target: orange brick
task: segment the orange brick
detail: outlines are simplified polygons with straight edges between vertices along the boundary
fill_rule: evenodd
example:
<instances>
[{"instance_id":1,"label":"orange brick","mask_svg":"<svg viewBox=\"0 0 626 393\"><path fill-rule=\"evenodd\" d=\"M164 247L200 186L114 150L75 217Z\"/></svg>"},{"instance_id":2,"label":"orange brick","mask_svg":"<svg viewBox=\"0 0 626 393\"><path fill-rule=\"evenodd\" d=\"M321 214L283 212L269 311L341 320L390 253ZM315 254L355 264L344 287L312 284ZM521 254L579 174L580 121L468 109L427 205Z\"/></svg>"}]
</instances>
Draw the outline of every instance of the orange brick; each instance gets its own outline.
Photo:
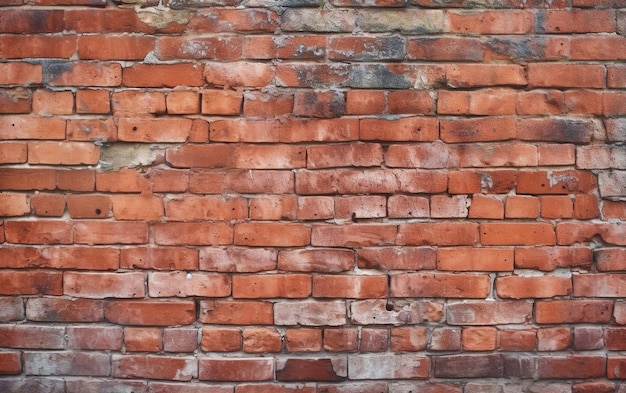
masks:
<instances>
[{"instance_id":1,"label":"orange brick","mask_svg":"<svg viewBox=\"0 0 626 393\"><path fill-rule=\"evenodd\" d=\"M0 117L0 139L6 140L13 139L37 139L60 140L65 139L66 120L55 117L37 117L25 115L5 115Z\"/></svg>"},{"instance_id":2,"label":"orange brick","mask_svg":"<svg viewBox=\"0 0 626 393\"><path fill-rule=\"evenodd\" d=\"M123 85L131 87L165 87L188 86L199 86L203 85L202 68L189 63L182 63L180 64L137 64L123 69Z\"/></svg>"},{"instance_id":3,"label":"orange brick","mask_svg":"<svg viewBox=\"0 0 626 393\"><path fill-rule=\"evenodd\" d=\"M70 217L75 218L107 218L111 216L112 205L110 196L106 195L68 195L66 198Z\"/></svg>"},{"instance_id":4,"label":"orange brick","mask_svg":"<svg viewBox=\"0 0 626 393\"><path fill-rule=\"evenodd\" d=\"M239 328L203 328L201 331L201 337L200 348L206 352L232 352L241 350L242 344L241 332Z\"/></svg>"},{"instance_id":5,"label":"orange brick","mask_svg":"<svg viewBox=\"0 0 626 393\"><path fill-rule=\"evenodd\" d=\"M437 251L437 269L447 271L512 271L514 267L514 255L513 250L501 248L478 248L456 247L454 248L439 248Z\"/></svg>"},{"instance_id":6,"label":"orange brick","mask_svg":"<svg viewBox=\"0 0 626 393\"><path fill-rule=\"evenodd\" d=\"M385 95L383 91L375 90L351 90L346 93L346 114L351 115L379 114L384 112L385 106Z\"/></svg>"},{"instance_id":7,"label":"orange brick","mask_svg":"<svg viewBox=\"0 0 626 393\"><path fill-rule=\"evenodd\" d=\"M240 60L242 52L242 39L236 35L221 35L212 37L199 37L191 38L183 36L181 37L167 36L159 37L157 41L155 55L161 60L198 59L216 59L226 61Z\"/></svg>"},{"instance_id":8,"label":"orange brick","mask_svg":"<svg viewBox=\"0 0 626 393\"><path fill-rule=\"evenodd\" d=\"M556 87L597 88L601 88L604 86L605 72L604 67L600 65L570 64L536 63L532 63L528 65L528 84L532 87Z\"/></svg>"},{"instance_id":9,"label":"orange brick","mask_svg":"<svg viewBox=\"0 0 626 393\"><path fill-rule=\"evenodd\" d=\"M100 158L100 148L93 144L85 142L30 142L28 145L29 159L29 163L34 164L78 165L96 165Z\"/></svg>"},{"instance_id":10,"label":"orange brick","mask_svg":"<svg viewBox=\"0 0 626 393\"><path fill-rule=\"evenodd\" d=\"M533 277L507 276L509 277L500 277L496 278L495 286L499 297L504 298L522 299L525 298L546 298L569 295L572 290L572 286L571 279L567 277L549 277L551 276Z\"/></svg>"},{"instance_id":11,"label":"orange brick","mask_svg":"<svg viewBox=\"0 0 626 393\"><path fill-rule=\"evenodd\" d=\"M247 353L277 353L282 351L282 340L281 335L276 328L262 327L255 327L253 328L245 328L243 331L243 350Z\"/></svg>"},{"instance_id":12,"label":"orange brick","mask_svg":"<svg viewBox=\"0 0 626 393\"><path fill-rule=\"evenodd\" d=\"M123 90L112 93L112 107L114 115L120 117L137 117L149 115L163 115L166 111L166 102L164 93L151 91Z\"/></svg>"},{"instance_id":13,"label":"orange brick","mask_svg":"<svg viewBox=\"0 0 626 393\"><path fill-rule=\"evenodd\" d=\"M387 296L387 276L353 276L323 275L313 276L313 289L312 293L313 297L324 298L360 298L364 299L381 298Z\"/></svg>"},{"instance_id":14,"label":"orange brick","mask_svg":"<svg viewBox=\"0 0 626 393\"><path fill-rule=\"evenodd\" d=\"M302 298L310 296L311 292L311 276L302 274L282 274L278 275L238 275L233 277L233 298Z\"/></svg>"},{"instance_id":15,"label":"orange brick","mask_svg":"<svg viewBox=\"0 0 626 393\"><path fill-rule=\"evenodd\" d=\"M133 352L157 352L163 349L162 341L163 337L163 330L159 328L149 328L143 327L139 328L135 327L126 327L124 330L124 343L126 351Z\"/></svg>"},{"instance_id":16,"label":"orange brick","mask_svg":"<svg viewBox=\"0 0 626 393\"><path fill-rule=\"evenodd\" d=\"M211 62L205 64L204 75L207 82L211 85L227 87L263 87L270 84L275 75L275 71L273 66L267 63L253 62L239 62L223 63Z\"/></svg>"},{"instance_id":17,"label":"orange brick","mask_svg":"<svg viewBox=\"0 0 626 393\"><path fill-rule=\"evenodd\" d=\"M154 46L154 38L147 36L130 35L118 36L96 35L84 35L79 37L78 42L78 56L82 59L109 60L143 60L149 52L153 50Z\"/></svg>"},{"instance_id":18,"label":"orange brick","mask_svg":"<svg viewBox=\"0 0 626 393\"><path fill-rule=\"evenodd\" d=\"M0 216L19 216L26 215L30 213L30 206L29 199L28 195L24 194L12 193L0 193Z\"/></svg>"},{"instance_id":19,"label":"orange brick","mask_svg":"<svg viewBox=\"0 0 626 393\"><path fill-rule=\"evenodd\" d=\"M194 114L200 112L200 94L194 91L172 91L167 94L166 99L167 112L170 114Z\"/></svg>"},{"instance_id":20,"label":"orange brick","mask_svg":"<svg viewBox=\"0 0 626 393\"><path fill-rule=\"evenodd\" d=\"M527 84L523 66L504 64L456 64L456 65L446 65L446 80L448 85L452 87L459 88L482 86L523 86Z\"/></svg>"},{"instance_id":21,"label":"orange brick","mask_svg":"<svg viewBox=\"0 0 626 393\"><path fill-rule=\"evenodd\" d=\"M215 115L239 115L242 108L243 96L241 92L225 90L206 90L202 92L201 109L201 113Z\"/></svg>"},{"instance_id":22,"label":"orange brick","mask_svg":"<svg viewBox=\"0 0 626 393\"><path fill-rule=\"evenodd\" d=\"M539 215L539 210L540 206L539 202L539 198L531 196L520 196L514 195L506 197L505 206L506 212L505 214L506 218L537 218Z\"/></svg>"},{"instance_id":23,"label":"orange brick","mask_svg":"<svg viewBox=\"0 0 626 393\"><path fill-rule=\"evenodd\" d=\"M27 144L22 142L0 142L0 164L12 164L25 163L27 159Z\"/></svg>"},{"instance_id":24,"label":"orange brick","mask_svg":"<svg viewBox=\"0 0 626 393\"><path fill-rule=\"evenodd\" d=\"M38 194L31 196L30 200L31 206L35 214L35 215L47 217L61 217L65 211L66 199L64 195L52 194Z\"/></svg>"},{"instance_id":25,"label":"orange brick","mask_svg":"<svg viewBox=\"0 0 626 393\"><path fill-rule=\"evenodd\" d=\"M456 11L449 14L450 31L454 33L475 34L529 34L533 29L534 21L534 17L532 12L528 10L487 10L483 11Z\"/></svg>"},{"instance_id":26,"label":"orange brick","mask_svg":"<svg viewBox=\"0 0 626 393\"><path fill-rule=\"evenodd\" d=\"M111 110L110 92L106 90L90 90L82 89L76 91L76 112L86 114L90 113L93 114L108 114Z\"/></svg>"},{"instance_id":27,"label":"orange brick","mask_svg":"<svg viewBox=\"0 0 626 393\"><path fill-rule=\"evenodd\" d=\"M322 346L322 329L302 328L294 328L285 330L285 344L287 352L317 352L321 350Z\"/></svg>"},{"instance_id":28,"label":"orange brick","mask_svg":"<svg viewBox=\"0 0 626 393\"><path fill-rule=\"evenodd\" d=\"M163 199L160 197L149 195L114 195L111 197L113 216L118 220L141 220L150 221L157 220L164 216L164 206Z\"/></svg>"},{"instance_id":29,"label":"orange brick","mask_svg":"<svg viewBox=\"0 0 626 393\"><path fill-rule=\"evenodd\" d=\"M30 113L32 108L32 94L30 90L27 90L21 87L16 88L0 89L0 113Z\"/></svg>"},{"instance_id":30,"label":"orange brick","mask_svg":"<svg viewBox=\"0 0 626 393\"><path fill-rule=\"evenodd\" d=\"M541 216L545 218L571 218L573 215L573 202L569 196L540 196Z\"/></svg>"},{"instance_id":31,"label":"orange brick","mask_svg":"<svg viewBox=\"0 0 626 393\"><path fill-rule=\"evenodd\" d=\"M504 219L504 205L502 200L492 197L486 196L479 194L475 194L472 198L468 217L471 218Z\"/></svg>"},{"instance_id":32,"label":"orange brick","mask_svg":"<svg viewBox=\"0 0 626 393\"><path fill-rule=\"evenodd\" d=\"M256 220L276 220L295 219L297 210L297 198L290 196L260 196L253 198L250 202L250 218Z\"/></svg>"},{"instance_id":33,"label":"orange brick","mask_svg":"<svg viewBox=\"0 0 626 393\"><path fill-rule=\"evenodd\" d=\"M7 59L44 58L53 58L68 59L73 56L76 50L76 36L70 35L51 35L3 35L0 39L0 46L3 48L2 53L2 57Z\"/></svg>"},{"instance_id":34,"label":"orange brick","mask_svg":"<svg viewBox=\"0 0 626 393\"><path fill-rule=\"evenodd\" d=\"M40 84L42 81L42 64L33 64L25 62L5 62L0 64L0 85L14 85L16 84L24 86L34 84Z\"/></svg>"},{"instance_id":35,"label":"orange brick","mask_svg":"<svg viewBox=\"0 0 626 393\"><path fill-rule=\"evenodd\" d=\"M483 245L553 245L556 243L555 229L552 224L545 223L486 223L480 225L480 240Z\"/></svg>"},{"instance_id":36,"label":"orange brick","mask_svg":"<svg viewBox=\"0 0 626 393\"><path fill-rule=\"evenodd\" d=\"M462 340L463 349L467 351L491 351L496 349L497 341L497 329L494 327L467 327L462 330L461 340Z\"/></svg>"},{"instance_id":37,"label":"orange brick","mask_svg":"<svg viewBox=\"0 0 626 393\"><path fill-rule=\"evenodd\" d=\"M120 65L116 63L106 63L102 62L98 63L74 62L54 62L45 66L43 72L44 82L52 86L59 86L112 87L119 86L122 81L122 69Z\"/></svg>"}]
</instances>

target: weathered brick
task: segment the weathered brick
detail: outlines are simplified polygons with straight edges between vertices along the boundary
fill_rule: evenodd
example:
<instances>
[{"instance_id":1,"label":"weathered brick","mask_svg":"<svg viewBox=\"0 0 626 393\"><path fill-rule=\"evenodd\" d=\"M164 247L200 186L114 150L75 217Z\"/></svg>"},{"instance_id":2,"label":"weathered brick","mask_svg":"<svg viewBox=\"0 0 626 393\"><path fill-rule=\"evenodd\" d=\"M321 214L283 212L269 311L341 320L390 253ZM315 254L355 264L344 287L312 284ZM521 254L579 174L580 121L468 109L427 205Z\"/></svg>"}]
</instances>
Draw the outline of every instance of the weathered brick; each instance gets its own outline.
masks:
<instances>
[{"instance_id":1,"label":"weathered brick","mask_svg":"<svg viewBox=\"0 0 626 393\"><path fill-rule=\"evenodd\" d=\"M164 326L186 325L191 323L195 320L196 312L196 307L194 302L186 301L153 301L128 300L124 301L110 301L105 304L105 319L112 323L123 325L141 325Z\"/></svg>"},{"instance_id":2,"label":"weathered brick","mask_svg":"<svg viewBox=\"0 0 626 393\"><path fill-rule=\"evenodd\" d=\"M64 375L87 376L108 376L111 372L111 355L105 353L91 352L24 352L24 373L27 375Z\"/></svg>"},{"instance_id":3,"label":"weathered brick","mask_svg":"<svg viewBox=\"0 0 626 393\"><path fill-rule=\"evenodd\" d=\"M374 379L422 379L428 377L430 365L430 358L422 356L416 356L412 354L369 354L365 355L348 355L348 376L351 380Z\"/></svg>"},{"instance_id":4,"label":"weathered brick","mask_svg":"<svg viewBox=\"0 0 626 393\"><path fill-rule=\"evenodd\" d=\"M274 376L274 368L273 359L257 358L223 358L219 359L203 358L198 360L198 378L201 380L235 382L255 381L255 382L271 380Z\"/></svg>"},{"instance_id":5,"label":"weathered brick","mask_svg":"<svg viewBox=\"0 0 626 393\"><path fill-rule=\"evenodd\" d=\"M115 354L111 356L111 375L115 377L122 378L164 379L178 381L188 381L198 375L198 364L196 359L192 357L175 357L155 355L119 355Z\"/></svg>"},{"instance_id":6,"label":"weathered brick","mask_svg":"<svg viewBox=\"0 0 626 393\"><path fill-rule=\"evenodd\" d=\"M276 379L280 381L321 381L325 382L338 381L342 381L346 379L348 371L347 370L348 366L346 357L332 357L330 358L304 359L280 359L276 361Z\"/></svg>"}]
</instances>

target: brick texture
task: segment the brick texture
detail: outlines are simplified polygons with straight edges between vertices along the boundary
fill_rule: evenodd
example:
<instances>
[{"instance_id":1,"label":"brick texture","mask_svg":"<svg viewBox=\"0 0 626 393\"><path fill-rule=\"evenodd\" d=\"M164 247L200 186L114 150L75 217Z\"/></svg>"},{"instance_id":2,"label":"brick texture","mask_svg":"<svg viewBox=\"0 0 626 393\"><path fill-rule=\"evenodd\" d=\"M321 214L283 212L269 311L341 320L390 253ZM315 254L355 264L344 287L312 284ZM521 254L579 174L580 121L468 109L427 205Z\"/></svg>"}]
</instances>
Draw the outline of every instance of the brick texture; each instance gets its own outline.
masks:
<instances>
[{"instance_id":1,"label":"brick texture","mask_svg":"<svg viewBox=\"0 0 626 393\"><path fill-rule=\"evenodd\" d=\"M626 393L626 1L613 0L0 0L0 392L271 393Z\"/></svg>"}]
</instances>

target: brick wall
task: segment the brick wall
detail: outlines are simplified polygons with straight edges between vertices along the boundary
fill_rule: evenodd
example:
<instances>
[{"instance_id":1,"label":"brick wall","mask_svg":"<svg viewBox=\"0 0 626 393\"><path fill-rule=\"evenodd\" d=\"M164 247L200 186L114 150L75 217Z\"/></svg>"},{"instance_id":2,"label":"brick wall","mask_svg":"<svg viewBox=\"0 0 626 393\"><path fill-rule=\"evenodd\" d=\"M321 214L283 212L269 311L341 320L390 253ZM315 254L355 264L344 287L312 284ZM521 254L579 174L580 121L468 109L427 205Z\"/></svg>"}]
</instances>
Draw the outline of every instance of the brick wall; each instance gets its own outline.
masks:
<instances>
[{"instance_id":1,"label":"brick wall","mask_svg":"<svg viewBox=\"0 0 626 393\"><path fill-rule=\"evenodd\" d=\"M283 393L598 393L626 393L626 123L626 1L615 0L168 0L1 0L0 23L0 391L27 393L241 393L260 392Z\"/></svg>"}]
</instances>

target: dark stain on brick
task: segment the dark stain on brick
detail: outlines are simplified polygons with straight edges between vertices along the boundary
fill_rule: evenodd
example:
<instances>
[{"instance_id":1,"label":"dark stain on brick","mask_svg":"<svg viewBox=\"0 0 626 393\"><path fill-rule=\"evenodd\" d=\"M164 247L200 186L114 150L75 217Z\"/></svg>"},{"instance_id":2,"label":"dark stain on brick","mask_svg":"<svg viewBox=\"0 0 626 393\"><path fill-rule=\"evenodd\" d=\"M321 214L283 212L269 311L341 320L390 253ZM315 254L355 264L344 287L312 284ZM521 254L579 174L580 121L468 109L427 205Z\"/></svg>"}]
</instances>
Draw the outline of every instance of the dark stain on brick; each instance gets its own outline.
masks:
<instances>
[{"instance_id":1,"label":"dark stain on brick","mask_svg":"<svg viewBox=\"0 0 626 393\"><path fill-rule=\"evenodd\" d=\"M45 84L58 78L65 73L71 71L73 67L72 63L68 61L60 61L55 60L51 61L43 61L43 68L42 79L44 84Z\"/></svg>"},{"instance_id":2,"label":"dark stain on brick","mask_svg":"<svg viewBox=\"0 0 626 393\"><path fill-rule=\"evenodd\" d=\"M546 41L544 38L536 37L530 38L511 38L495 38L488 40L486 44L489 49L498 54L512 60L534 60L543 58L545 56L546 48Z\"/></svg>"},{"instance_id":3,"label":"dark stain on brick","mask_svg":"<svg viewBox=\"0 0 626 393\"><path fill-rule=\"evenodd\" d=\"M350 86L358 88L379 88L402 89L413 88L413 83L402 74L395 73L390 70L387 65L381 64L371 64L367 65L353 66L350 73Z\"/></svg>"},{"instance_id":4,"label":"dark stain on brick","mask_svg":"<svg viewBox=\"0 0 626 393\"><path fill-rule=\"evenodd\" d=\"M276 371L276 379L280 381L324 381L328 382L335 381L342 381L347 378L339 375L338 376L331 359L287 359L282 369Z\"/></svg>"}]
</instances>

